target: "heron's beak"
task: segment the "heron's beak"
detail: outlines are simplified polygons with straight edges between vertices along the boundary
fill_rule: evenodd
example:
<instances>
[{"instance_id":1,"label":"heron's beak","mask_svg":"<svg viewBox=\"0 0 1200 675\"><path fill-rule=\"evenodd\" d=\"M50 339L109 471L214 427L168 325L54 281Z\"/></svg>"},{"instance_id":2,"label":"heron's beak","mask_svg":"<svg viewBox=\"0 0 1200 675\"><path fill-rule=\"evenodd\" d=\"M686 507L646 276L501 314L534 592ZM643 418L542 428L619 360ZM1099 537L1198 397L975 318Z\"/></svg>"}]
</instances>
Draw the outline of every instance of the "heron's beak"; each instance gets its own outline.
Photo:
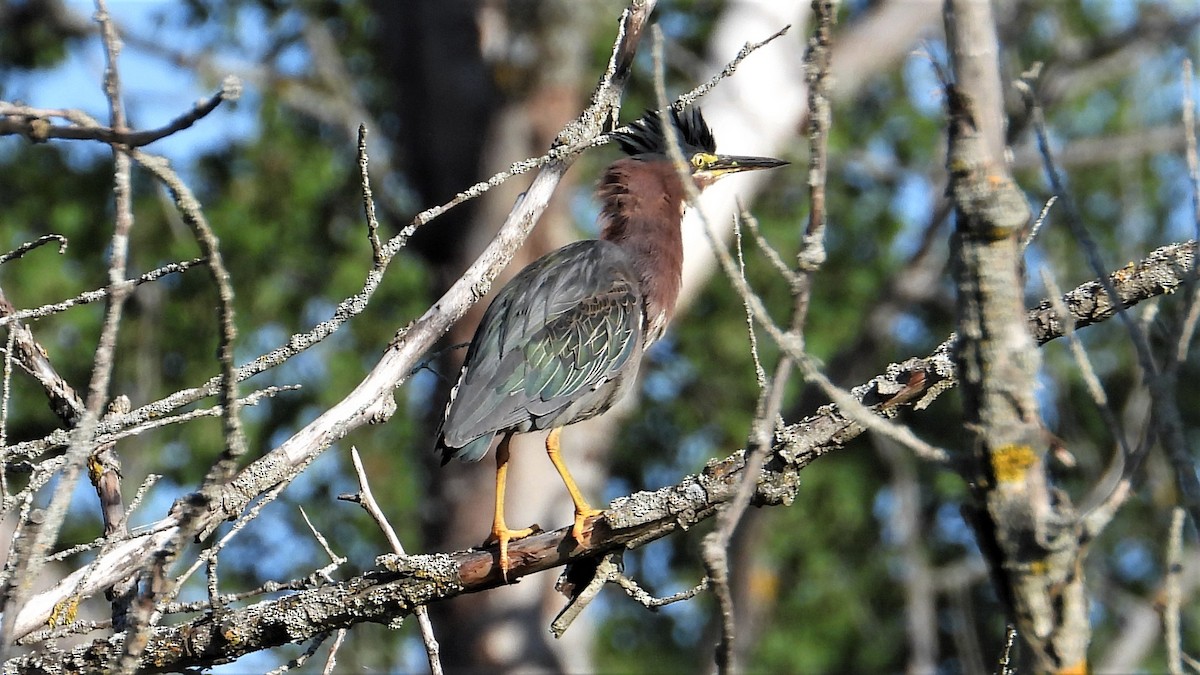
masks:
<instances>
[{"instance_id":1,"label":"heron's beak","mask_svg":"<svg viewBox=\"0 0 1200 675\"><path fill-rule=\"evenodd\" d=\"M774 168L790 164L786 161L767 157L715 155L708 164L693 174L698 183L709 184L729 175L740 172Z\"/></svg>"},{"instance_id":2,"label":"heron's beak","mask_svg":"<svg viewBox=\"0 0 1200 675\"><path fill-rule=\"evenodd\" d=\"M717 155L715 161L707 167L709 171L719 174L726 174L754 170L776 168L790 163L786 161L767 157L737 156Z\"/></svg>"}]
</instances>

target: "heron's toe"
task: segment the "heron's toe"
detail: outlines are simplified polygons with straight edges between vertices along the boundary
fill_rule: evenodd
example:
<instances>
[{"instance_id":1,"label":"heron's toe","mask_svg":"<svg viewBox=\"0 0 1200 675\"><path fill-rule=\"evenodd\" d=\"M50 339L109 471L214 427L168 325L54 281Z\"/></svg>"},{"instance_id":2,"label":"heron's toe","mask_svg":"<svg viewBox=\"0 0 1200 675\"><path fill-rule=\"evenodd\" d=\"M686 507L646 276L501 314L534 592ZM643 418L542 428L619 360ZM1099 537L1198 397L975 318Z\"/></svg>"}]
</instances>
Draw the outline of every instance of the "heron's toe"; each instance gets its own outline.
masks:
<instances>
[{"instance_id":1,"label":"heron's toe","mask_svg":"<svg viewBox=\"0 0 1200 675\"><path fill-rule=\"evenodd\" d=\"M603 514L603 510L599 509L589 508L588 509L576 511L574 521L571 532L572 537L577 543L584 544L584 538L589 519L599 516Z\"/></svg>"},{"instance_id":2,"label":"heron's toe","mask_svg":"<svg viewBox=\"0 0 1200 675\"><path fill-rule=\"evenodd\" d=\"M521 539L539 532L540 528L536 524L530 527L520 529L494 528L483 544L484 548L495 544L499 545L499 566L503 579L507 582L510 565L510 561L508 553L508 545L510 541Z\"/></svg>"}]
</instances>

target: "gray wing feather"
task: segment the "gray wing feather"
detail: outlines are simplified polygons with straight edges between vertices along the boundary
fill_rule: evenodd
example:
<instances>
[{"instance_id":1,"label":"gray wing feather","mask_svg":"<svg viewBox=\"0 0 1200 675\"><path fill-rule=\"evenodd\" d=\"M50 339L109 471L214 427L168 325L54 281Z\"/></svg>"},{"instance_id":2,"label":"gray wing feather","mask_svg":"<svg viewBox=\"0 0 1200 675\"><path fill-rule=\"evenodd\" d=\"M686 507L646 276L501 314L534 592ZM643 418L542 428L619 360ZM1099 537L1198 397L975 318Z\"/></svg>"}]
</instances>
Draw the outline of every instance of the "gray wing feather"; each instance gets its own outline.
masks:
<instances>
[{"instance_id":1,"label":"gray wing feather","mask_svg":"<svg viewBox=\"0 0 1200 675\"><path fill-rule=\"evenodd\" d=\"M600 398L606 395L604 385L619 376L641 349L643 308L637 277L626 253L610 241L590 240L568 245L533 262L501 289L481 320L439 433L438 448L447 459L471 443L471 452L462 452L463 459L481 459L488 446L479 449L478 438L505 431L520 431L564 425L602 412L611 402Z\"/></svg>"}]
</instances>

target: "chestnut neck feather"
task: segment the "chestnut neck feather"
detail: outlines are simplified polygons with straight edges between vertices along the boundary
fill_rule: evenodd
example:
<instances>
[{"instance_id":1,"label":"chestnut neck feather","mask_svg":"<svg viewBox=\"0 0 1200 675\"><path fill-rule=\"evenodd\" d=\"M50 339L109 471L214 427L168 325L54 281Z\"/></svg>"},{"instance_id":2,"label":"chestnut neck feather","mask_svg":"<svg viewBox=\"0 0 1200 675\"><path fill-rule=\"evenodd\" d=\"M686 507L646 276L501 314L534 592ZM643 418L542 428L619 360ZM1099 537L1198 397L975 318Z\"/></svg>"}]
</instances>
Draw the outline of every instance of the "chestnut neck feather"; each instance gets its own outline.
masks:
<instances>
[{"instance_id":1,"label":"chestnut neck feather","mask_svg":"<svg viewBox=\"0 0 1200 675\"><path fill-rule=\"evenodd\" d=\"M640 278L643 300L646 306L647 326L647 343L656 340L672 316L680 288L683 256L681 226L685 192L674 168L667 159L644 159L631 157L619 160L610 165L601 178L597 191L601 205L602 221L601 239L615 243L628 253Z\"/></svg>"}]
</instances>

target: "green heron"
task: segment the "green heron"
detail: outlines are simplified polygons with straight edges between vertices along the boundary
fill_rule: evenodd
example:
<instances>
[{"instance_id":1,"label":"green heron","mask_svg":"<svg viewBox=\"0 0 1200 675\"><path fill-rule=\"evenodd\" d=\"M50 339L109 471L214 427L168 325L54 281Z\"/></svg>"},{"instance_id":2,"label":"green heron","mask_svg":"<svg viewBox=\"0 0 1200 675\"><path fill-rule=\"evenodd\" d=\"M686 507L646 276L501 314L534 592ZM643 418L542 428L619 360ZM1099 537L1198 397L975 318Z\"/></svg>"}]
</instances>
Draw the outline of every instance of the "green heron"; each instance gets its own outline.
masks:
<instances>
[{"instance_id":1,"label":"green heron","mask_svg":"<svg viewBox=\"0 0 1200 675\"><path fill-rule=\"evenodd\" d=\"M572 536L580 543L587 519L602 513L588 505L559 454L562 427L591 418L609 410L634 384L642 353L661 336L673 312L681 282L682 248L681 222L687 198L684 184L667 154L666 139L657 113L651 112L614 136L628 156L609 165L596 189L601 206L601 239L576 242L549 253L526 267L498 292L479 324L446 409L436 444L445 465L452 457L475 462L485 456L496 434L501 437L496 453L495 511L491 534L485 544L499 543L499 570L507 578L509 541L533 534L533 528L509 530L503 517L510 440L514 434L550 429L545 448L573 501L575 512ZM671 120L693 181L700 190L728 174L785 165L780 159L715 155L715 139L697 107L684 111L671 109Z\"/></svg>"}]
</instances>

